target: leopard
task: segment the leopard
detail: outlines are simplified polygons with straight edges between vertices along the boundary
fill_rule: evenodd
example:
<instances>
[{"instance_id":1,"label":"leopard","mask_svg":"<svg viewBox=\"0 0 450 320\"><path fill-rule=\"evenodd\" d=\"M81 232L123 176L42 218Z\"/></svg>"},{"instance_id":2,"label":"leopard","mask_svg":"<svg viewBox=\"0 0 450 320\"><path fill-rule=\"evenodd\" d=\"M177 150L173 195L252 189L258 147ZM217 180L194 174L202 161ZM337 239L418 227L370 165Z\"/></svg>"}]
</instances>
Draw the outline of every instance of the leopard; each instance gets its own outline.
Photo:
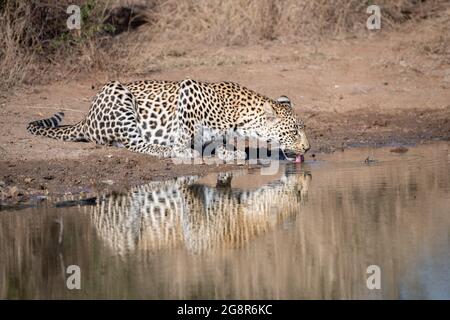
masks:
<instances>
[{"instance_id":1,"label":"leopard","mask_svg":"<svg viewBox=\"0 0 450 320\"><path fill-rule=\"evenodd\" d=\"M78 123L71 125L61 125L65 112L58 112L50 118L31 122L26 126L29 133L65 141L86 142L123 147L131 151L161 158L177 157L182 158L197 158L202 156L196 145L204 146L212 142L218 142L213 153L221 159L243 159L247 156L245 150L230 149L223 142L226 137L245 138L254 138L277 146L289 160L304 160L304 155L311 147L306 135L304 123L295 111L290 99L284 95L276 99L272 99L234 82L214 82L198 81L189 78L181 81L151 80L141 80L123 83L116 80L106 83L93 99L87 115Z\"/></svg>"}]
</instances>

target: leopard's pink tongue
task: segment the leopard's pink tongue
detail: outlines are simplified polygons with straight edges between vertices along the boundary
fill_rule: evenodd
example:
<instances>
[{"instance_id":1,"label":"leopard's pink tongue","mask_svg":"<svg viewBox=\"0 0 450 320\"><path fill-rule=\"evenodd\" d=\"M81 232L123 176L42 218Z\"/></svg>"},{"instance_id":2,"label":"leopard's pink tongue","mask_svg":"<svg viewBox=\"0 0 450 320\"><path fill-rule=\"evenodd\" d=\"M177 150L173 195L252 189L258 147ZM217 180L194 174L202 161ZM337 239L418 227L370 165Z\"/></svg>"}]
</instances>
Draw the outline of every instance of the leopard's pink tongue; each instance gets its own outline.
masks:
<instances>
[{"instance_id":1,"label":"leopard's pink tongue","mask_svg":"<svg viewBox=\"0 0 450 320\"><path fill-rule=\"evenodd\" d=\"M295 159L295 163L299 163L304 162L304 156L302 155L297 155Z\"/></svg>"}]
</instances>

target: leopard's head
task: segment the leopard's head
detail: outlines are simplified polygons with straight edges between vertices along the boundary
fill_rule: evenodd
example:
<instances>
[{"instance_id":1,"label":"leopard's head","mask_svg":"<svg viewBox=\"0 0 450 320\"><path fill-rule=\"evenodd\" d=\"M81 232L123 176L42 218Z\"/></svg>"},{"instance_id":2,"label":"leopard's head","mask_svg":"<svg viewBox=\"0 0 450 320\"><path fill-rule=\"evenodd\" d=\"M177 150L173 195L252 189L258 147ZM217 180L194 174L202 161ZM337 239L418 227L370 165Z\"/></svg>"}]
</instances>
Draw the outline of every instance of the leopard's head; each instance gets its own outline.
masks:
<instances>
[{"instance_id":1,"label":"leopard's head","mask_svg":"<svg viewBox=\"0 0 450 320\"><path fill-rule=\"evenodd\" d=\"M282 96L275 100L264 103L264 110L266 118L266 134L269 141L277 143L288 159L298 162L303 161L303 156L311 147L305 132L305 124L293 109L291 102L286 96Z\"/></svg>"}]
</instances>

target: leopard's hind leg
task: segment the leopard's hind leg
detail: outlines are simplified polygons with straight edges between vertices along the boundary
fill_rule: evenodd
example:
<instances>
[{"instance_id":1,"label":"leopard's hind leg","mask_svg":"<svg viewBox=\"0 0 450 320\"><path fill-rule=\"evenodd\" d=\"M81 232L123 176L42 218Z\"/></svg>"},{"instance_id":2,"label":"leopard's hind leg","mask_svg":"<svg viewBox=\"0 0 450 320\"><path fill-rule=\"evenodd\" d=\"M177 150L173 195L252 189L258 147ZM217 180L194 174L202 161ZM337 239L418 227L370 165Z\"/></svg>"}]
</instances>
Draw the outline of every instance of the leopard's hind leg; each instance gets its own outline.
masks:
<instances>
[{"instance_id":1,"label":"leopard's hind leg","mask_svg":"<svg viewBox=\"0 0 450 320\"><path fill-rule=\"evenodd\" d=\"M105 85L93 101L92 107L86 119L86 134L91 140L101 144L120 144L130 151L161 157L169 157L172 153L172 149L167 146L148 143L143 137L137 121L137 114L136 101L133 95L124 85L117 81L113 81Z\"/></svg>"}]
</instances>

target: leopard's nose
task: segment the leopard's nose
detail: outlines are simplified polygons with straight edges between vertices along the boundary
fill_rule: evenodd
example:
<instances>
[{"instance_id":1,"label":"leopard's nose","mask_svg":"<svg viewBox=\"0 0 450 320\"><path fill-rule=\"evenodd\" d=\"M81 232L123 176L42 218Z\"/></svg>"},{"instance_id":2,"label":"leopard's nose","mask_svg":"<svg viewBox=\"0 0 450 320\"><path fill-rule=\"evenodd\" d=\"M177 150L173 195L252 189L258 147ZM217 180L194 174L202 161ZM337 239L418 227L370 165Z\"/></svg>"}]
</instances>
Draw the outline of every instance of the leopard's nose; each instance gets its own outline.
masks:
<instances>
[{"instance_id":1,"label":"leopard's nose","mask_svg":"<svg viewBox=\"0 0 450 320\"><path fill-rule=\"evenodd\" d=\"M305 145L306 144L302 144L301 146L305 153L309 150L311 149L309 148L311 148L309 144Z\"/></svg>"}]
</instances>

